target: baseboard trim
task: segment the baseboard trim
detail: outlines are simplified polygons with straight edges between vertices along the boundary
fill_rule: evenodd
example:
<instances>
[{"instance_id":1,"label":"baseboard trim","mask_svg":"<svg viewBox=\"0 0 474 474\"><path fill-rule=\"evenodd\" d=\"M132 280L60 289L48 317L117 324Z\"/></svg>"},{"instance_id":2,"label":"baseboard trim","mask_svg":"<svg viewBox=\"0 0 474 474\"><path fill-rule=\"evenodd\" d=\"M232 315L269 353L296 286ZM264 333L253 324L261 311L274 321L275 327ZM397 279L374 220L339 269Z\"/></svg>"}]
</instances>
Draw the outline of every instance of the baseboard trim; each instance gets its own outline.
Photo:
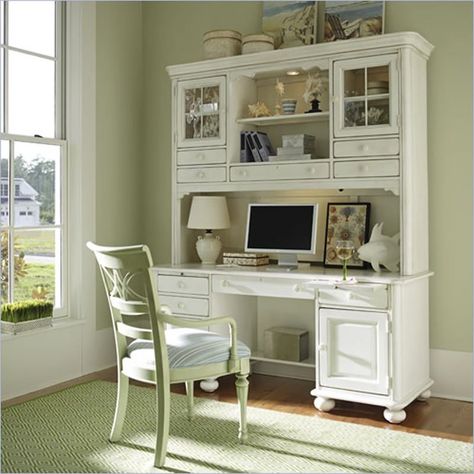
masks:
<instances>
[{"instance_id":1,"label":"baseboard trim","mask_svg":"<svg viewBox=\"0 0 474 474\"><path fill-rule=\"evenodd\" d=\"M430 357L431 377L434 381L432 388L432 396L436 397L469 402L473 402L473 356L472 352L464 352L430 349Z\"/></svg>"}]
</instances>

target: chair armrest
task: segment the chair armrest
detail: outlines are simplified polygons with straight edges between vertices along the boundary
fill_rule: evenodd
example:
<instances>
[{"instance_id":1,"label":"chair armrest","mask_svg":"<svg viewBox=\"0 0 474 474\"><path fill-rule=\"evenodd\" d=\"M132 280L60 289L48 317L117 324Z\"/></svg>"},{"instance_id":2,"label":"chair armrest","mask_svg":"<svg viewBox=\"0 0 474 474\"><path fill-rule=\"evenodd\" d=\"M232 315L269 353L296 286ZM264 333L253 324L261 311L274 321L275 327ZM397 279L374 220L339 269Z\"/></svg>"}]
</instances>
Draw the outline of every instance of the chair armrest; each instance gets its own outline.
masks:
<instances>
[{"instance_id":1,"label":"chair armrest","mask_svg":"<svg viewBox=\"0 0 474 474\"><path fill-rule=\"evenodd\" d=\"M220 317L204 320L196 320L173 316L171 312L163 311L161 306L159 313L160 319L169 324L180 327L194 328L205 327L211 325L223 325L225 324L229 326L230 334L230 360L237 360L237 329L235 320L230 317Z\"/></svg>"}]
</instances>

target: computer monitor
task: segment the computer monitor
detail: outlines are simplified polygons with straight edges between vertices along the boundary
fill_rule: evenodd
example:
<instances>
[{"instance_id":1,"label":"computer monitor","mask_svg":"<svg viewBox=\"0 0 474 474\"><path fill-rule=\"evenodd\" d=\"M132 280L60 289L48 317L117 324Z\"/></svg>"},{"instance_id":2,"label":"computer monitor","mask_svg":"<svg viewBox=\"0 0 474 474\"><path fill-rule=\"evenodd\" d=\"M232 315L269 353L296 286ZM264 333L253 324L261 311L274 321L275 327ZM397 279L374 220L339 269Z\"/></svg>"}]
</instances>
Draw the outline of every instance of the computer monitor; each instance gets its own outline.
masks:
<instances>
[{"instance_id":1,"label":"computer monitor","mask_svg":"<svg viewBox=\"0 0 474 474\"><path fill-rule=\"evenodd\" d=\"M250 203L248 209L245 245L245 251L278 253L278 265L297 266L297 254L315 254L318 204L264 204Z\"/></svg>"}]
</instances>

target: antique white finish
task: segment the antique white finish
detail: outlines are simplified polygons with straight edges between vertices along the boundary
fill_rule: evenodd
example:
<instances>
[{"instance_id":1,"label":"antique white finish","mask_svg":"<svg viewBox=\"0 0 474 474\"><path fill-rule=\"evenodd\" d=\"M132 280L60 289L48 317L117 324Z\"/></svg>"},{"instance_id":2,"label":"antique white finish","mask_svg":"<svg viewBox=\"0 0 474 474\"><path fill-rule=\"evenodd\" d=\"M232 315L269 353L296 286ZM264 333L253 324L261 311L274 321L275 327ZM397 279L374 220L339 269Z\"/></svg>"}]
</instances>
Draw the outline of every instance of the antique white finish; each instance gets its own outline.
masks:
<instances>
[{"instance_id":1,"label":"antique white finish","mask_svg":"<svg viewBox=\"0 0 474 474\"><path fill-rule=\"evenodd\" d=\"M209 319L211 328L213 314L228 314L236 318L240 336L252 348L256 371L296 377L308 377L308 368L313 369L315 378L315 408L330 411L338 399L379 405L386 409L384 417L395 424L405 419L404 407L427 392L432 382L429 377L428 296L428 211L426 109L426 65L433 46L418 34L408 32L223 58L168 67L173 93L172 123L173 155L172 182L172 267L158 269L159 277L209 277ZM186 229L191 198L202 193L227 196L232 227L222 235L228 247L243 248L243 227L248 202L321 202L321 208L331 201L371 202L374 219L384 222L391 236L400 231L400 270L395 273L351 270L359 282L349 288L326 281L340 277L339 270L312 266L307 270L284 273L265 272L262 268L205 267L188 263L196 260L194 246L195 234ZM274 111L274 82L286 76L286 71L295 69L310 73L318 69L326 80L327 90L321 98L322 112L305 114L301 104L294 115L248 118L248 105L261 101ZM244 130L266 131L276 149L283 134L305 133L315 135L318 160L240 163L240 133ZM219 138L184 139L184 88L219 84L219 118L223 123ZM262 354L262 331L278 318L277 324L308 328L311 348L309 359L300 363L267 360ZM305 74L286 83L287 97L299 98L303 95ZM322 261L324 235L318 234L319 245L314 260ZM210 390L218 386L213 380L203 384ZM173 288L164 289L158 282L159 291L166 294Z\"/></svg>"}]
</instances>

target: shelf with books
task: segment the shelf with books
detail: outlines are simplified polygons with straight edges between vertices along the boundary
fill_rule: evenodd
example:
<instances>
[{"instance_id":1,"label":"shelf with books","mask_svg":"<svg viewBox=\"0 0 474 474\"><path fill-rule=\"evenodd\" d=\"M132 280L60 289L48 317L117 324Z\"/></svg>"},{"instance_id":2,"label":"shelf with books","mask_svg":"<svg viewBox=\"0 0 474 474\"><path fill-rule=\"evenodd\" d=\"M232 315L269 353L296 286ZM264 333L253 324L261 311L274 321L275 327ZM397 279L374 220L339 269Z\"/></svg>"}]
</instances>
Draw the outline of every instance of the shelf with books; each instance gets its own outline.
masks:
<instances>
[{"instance_id":1,"label":"shelf with books","mask_svg":"<svg viewBox=\"0 0 474 474\"><path fill-rule=\"evenodd\" d=\"M244 124L260 126L267 126L285 124L293 124L314 122L325 121L329 121L329 112L307 113L285 115L277 115L268 117L246 118L235 120L239 124Z\"/></svg>"}]
</instances>

